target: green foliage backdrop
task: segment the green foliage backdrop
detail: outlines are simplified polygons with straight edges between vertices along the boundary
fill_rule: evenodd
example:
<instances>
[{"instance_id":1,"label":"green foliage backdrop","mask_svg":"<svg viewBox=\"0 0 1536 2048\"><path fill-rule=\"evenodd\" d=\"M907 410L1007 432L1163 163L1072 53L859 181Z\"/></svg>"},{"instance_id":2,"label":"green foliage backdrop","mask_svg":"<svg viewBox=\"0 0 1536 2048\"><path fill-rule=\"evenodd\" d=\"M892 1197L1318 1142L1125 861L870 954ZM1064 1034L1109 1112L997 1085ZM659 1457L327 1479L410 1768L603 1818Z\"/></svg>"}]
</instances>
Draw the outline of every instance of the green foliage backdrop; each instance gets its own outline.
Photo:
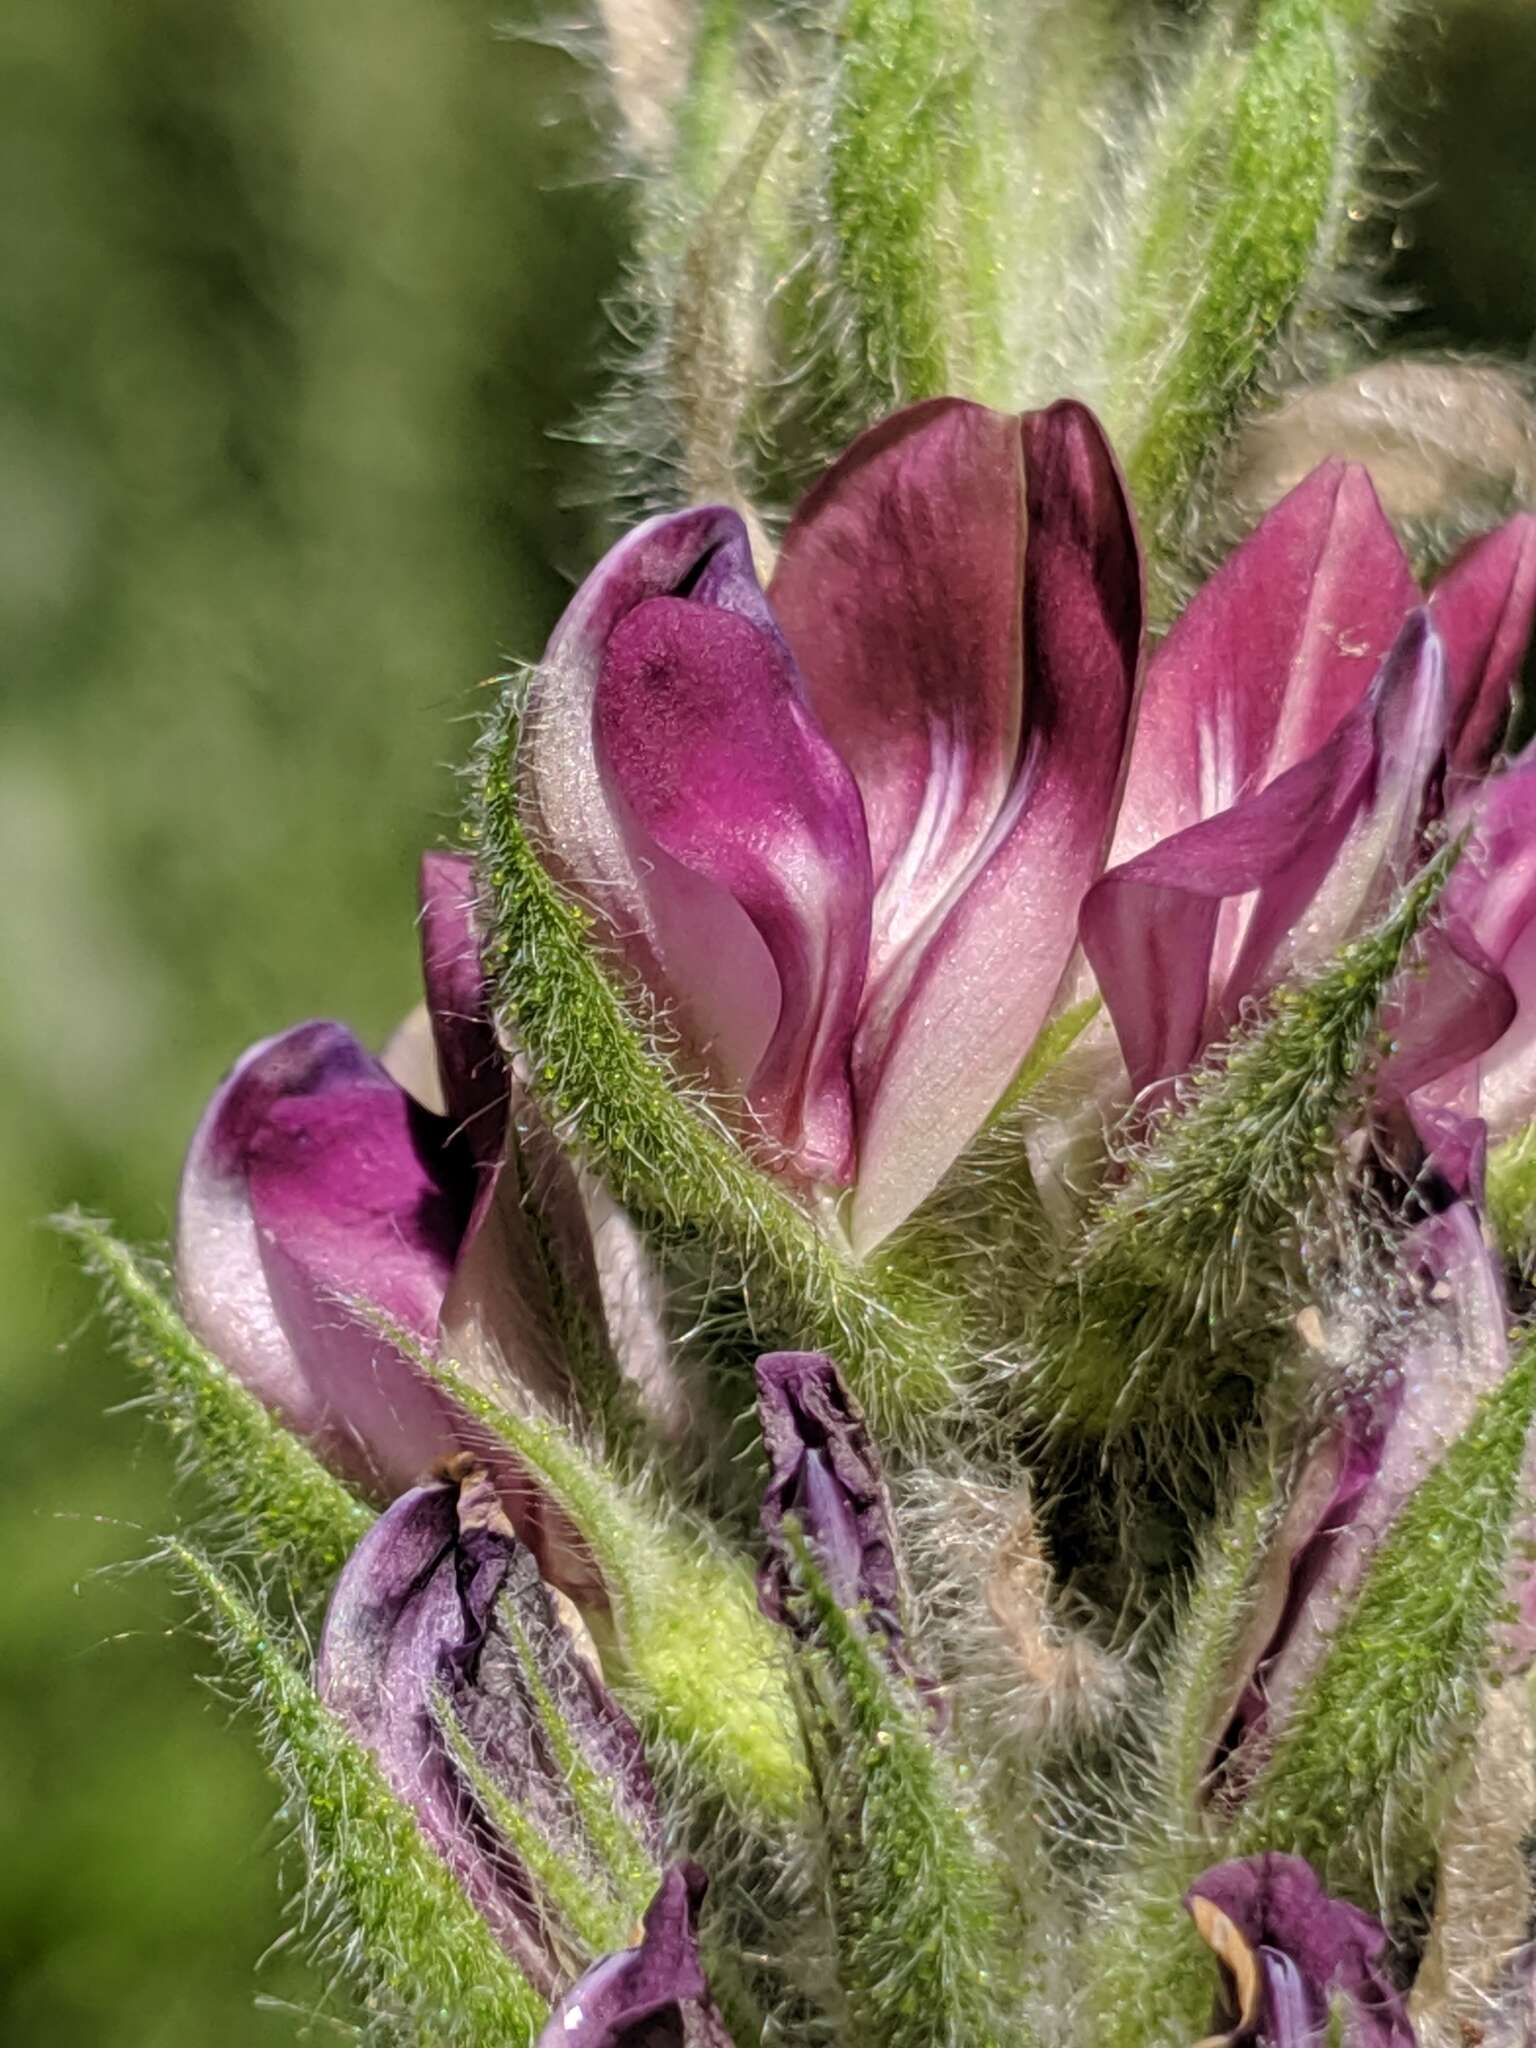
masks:
<instances>
[{"instance_id":1,"label":"green foliage backdrop","mask_svg":"<svg viewBox=\"0 0 1536 2048\"><path fill-rule=\"evenodd\" d=\"M11 1L0 24L0 187L6 198L0 283L0 863L0 1055L6 1139L0 1163L0 2039L122 2048L289 2040L295 2008L343 2017L324 1984L272 1946L292 1922L274 1880L272 1800L245 1735L192 1677L208 1663L156 1577L131 1570L165 1520L166 1453L133 1412L106 1412L133 1394L43 1218L70 1199L111 1213L133 1237L164 1238L182 1143L222 1067L249 1040L302 1015L335 1013L377 1038L411 997L414 854L448 827L478 678L537 647L593 537L579 508L582 459L557 438L593 391L603 294L614 284L624 194L595 180L602 154L581 69L475 0ZM1453 4L1402 86L1420 162L1440 185L1412 215L1395 276L1419 339L1526 352L1536 325L1536 22L1527 0Z\"/></svg>"}]
</instances>

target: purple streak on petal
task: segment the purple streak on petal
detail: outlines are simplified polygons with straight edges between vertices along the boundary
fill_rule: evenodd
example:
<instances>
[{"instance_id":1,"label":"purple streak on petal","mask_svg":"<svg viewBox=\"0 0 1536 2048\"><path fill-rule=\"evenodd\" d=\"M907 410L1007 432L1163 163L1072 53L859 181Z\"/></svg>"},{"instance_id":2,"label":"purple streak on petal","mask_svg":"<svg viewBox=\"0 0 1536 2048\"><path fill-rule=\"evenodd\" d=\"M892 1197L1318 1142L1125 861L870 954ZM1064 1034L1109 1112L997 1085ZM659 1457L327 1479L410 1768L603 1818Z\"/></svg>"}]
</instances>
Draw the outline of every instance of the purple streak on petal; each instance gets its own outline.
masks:
<instances>
[{"instance_id":1,"label":"purple streak on petal","mask_svg":"<svg viewBox=\"0 0 1536 2048\"><path fill-rule=\"evenodd\" d=\"M730 2038L714 2005L698 1952L696 1923L707 1880L695 1864L670 1865L646 1915L639 1944L599 1960L558 2002L535 2048L731 2048Z\"/></svg>"},{"instance_id":2,"label":"purple streak on petal","mask_svg":"<svg viewBox=\"0 0 1536 2048\"><path fill-rule=\"evenodd\" d=\"M1009 514L1014 580L1005 585L1019 611L1006 643L1019 708L1017 746L991 820L920 925L872 982L854 1046L854 1087L859 1136L859 1179L850 1225L855 1250L867 1254L926 1197L997 1104L1045 1022L1075 947L1077 910L1102 861L1119 785L1137 675L1142 614L1140 554L1122 480L1098 424L1082 405L1065 402L1016 423L1023 455L1023 516ZM948 607L924 615L925 661L934 667L969 659L968 580L945 555L958 580ZM966 472L957 465L945 501L967 496ZM977 503L994 509L992 487L982 480ZM873 521L870 544L879 552L883 534ZM981 615L992 634L995 603ZM957 668L967 691L982 686Z\"/></svg>"},{"instance_id":3,"label":"purple streak on petal","mask_svg":"<svg viewBox=\"0 0 1536 2048\"><path fill-rule=\"evenodd\" d=\"M1413 2048L1414 2036L1403 1999L1384 1968L1387 1933L1371 1915L1326 1893L1311 1866L1299 1857L1270 1852L1217 1865L1195 1882L1184 1899L1198 1929L1223 1964L1224 1994L1218 2005L1216 2041L1266 2048L1316 2048L1325 2036L1334 2001L1345 2002L1345 2048Z\"/></svg>"},{"instance_id":4,"label":"purple streak on petal","mask_svg":"<svg viewBox=\"0 0 1536 2048\"><path fill-rule=\"evenodd\" d=\"M1536 619L1536 516L1526 513L1470 544L1442 574L1431 595L1430 610L1446 649L1451 691L1451 770L1456 777L1480 775L1494 757L1507 725L1514 691Z\"/></svg>"},{"instance_id":5,"label":"purple streak on petal","mask_svg":"<svg viewBox=\"0 0 1536 2048\"><path fill-rule=\"evenodd\" d=\"M482 1168L500 1160L508 1104L508 1072L492 1020L491 1001L476 918L476 886L473 862L468 856L429 851L420 863L421 939L424 981L447 1114L464 1134Z\"/></svg>"},{"instance_id":6,"label":"purple streak on petal","mask_svg":"<svg viewBox=\"0 0 1536 2048\"><path fill-rule=\"evenodd\" d=\"M1082 909L1081 938L1116 1028L1133 1087L1138 1091L1184 1072L1208 1042L1237 1021L1243 1002L1299 963L1315 964L1342 944L1381 903L1406 860L1443 738L1444 698L1439 649L1420 612L1407 624L1368 694L1320 748L1253 795L1110 870L1090 891ZM1226 905L1251 897L1240 927L1224 921Z\"/></svg>"},{"instance_id":7,"label":"purple streak on petal","mask_svg":"<svg viewBox=\"0 0 1536 2048\"><path fill-rule=\"evenodd\" d=\"M190 1326L240 1379L353 1478L396 1492L457 1444L446 1402L394 1348L361 1320L352 1304L365 1300L429 1342L474 1200L471 1163L449 1142L450 1127L412 1101L342 1026L319 1021L253 1047L219 1089L192 1142L183 1176L178 1215L177 1281Z\"/></svg>"},{"instance_id":8,"label":"purple streak on petal","mask_svg":"<svg viewBox=\"0 0 1536 2048\"><path fill-rule=\"evenodd\" d=\"M399 1498L365 1537L341 1575L328 1612L316 1669L319 1693L356 1739L373 1753L383 1774L508 1952L538 1989L552 1996L570 1968L570 1955L553 1934L550 1912L453 1751L441 1715L450 1713L484 1776L566 1859L590 1858L564 1766L550 1739L536 1690L543 1688L585 1764L605 1780L616 1808L653 1853L659 1844L654 1794L635 1730L598 1680L564 1627L527 1554L512 1534L485 1474L467 1462L459 1478L420 1487Z\"/></svg>"},{"instance_id":9,"label":"purple streak on petal","mask_svg":"<svg viewBox=\"0 0 1536 2048\"><path fill-rule=\"evenodd\" d=\"M1508 1310L1502 1273L1484 1242L1474 1210L1459 1202L1419 1227L1404 1246L1404 1268L1417 1276L1422 1301L1399 1347L1366 1395L1387 1404L1388 1423L1376 1466L1349 1519L1327 1547L1290 1619L1286 1637L1271 1647L1263 1677L1268 1729L1278 1734L1298 1692L1315 1671L1329 1640L1351 1605L1375 1552L1414 1490L1468 1425L1480 1400L1500 1382L1508 1368Z\"/></svg>"},{"instance_id":10,"label":"purple streak on petal","mask_svg":"<svg viewBox=\"0 0 1536 2048\"><path fill-rule=\"evenodd\" d=\"M1198 593L1149 662L1111 858L1116 867L1189 825L1224 812L1314 753L1361 700L1418 595L1410 570L1363 467L1330 462L1312 473L1272 510Z\"/></svg>"},{"instance_id":11,"label":"purple streak on petal","mask_svg":"<svg viewBox=\"0 0 1536 2048\"><path fill-rule=\"evenodd\" d=\"M853 1175L853 1133L847 1062L867 958L871 881L862 810L853 780L804 707L798 674L780 635L769 625L693 598L656 598L634 608L608 637L595 702L595 741L604 788L643 879L650 928L693 1039L714 1051L716 1068L743 1088L769 1134L805 1178L846 1183ZM759 974L745 973L724 943L721 917L699 917L711 896L720 910L743 913L772 966L778 999L766 1004Z\"/></svg>"},{"instance_id":12,"label":"purple streak on petal","mask_svg":"<svg viewBox=\"0 0 1536 2048\"><path fill-rule=\"evenodd\" d=\"M1025 523L1023 456L1017 419L965 401L937 398L904 410L861 435L802 502L784 539L769 596L806 676L811 705L858 782L868 819L877 896L872 968L877 975L965 873L985 840L1016 776L1025 712L1020 692Z\"/></svg>"},{"instance_id":13,"label":"purple streak on petal","mask_svg":"<svg viewBox=\"0 0 1536 2048\"><path fill-rule=\"evenodd\" d=\"M772 958L747 915L727 892L668 863L661 900L671 914L665 936L655 924L657 851L637 851L623 821L614 813L595 747L594 708L604 658L613 636L632 611L658 597L686 598L709 612L733 612L773 636L777 630L752 572L749 540L738 514L717 505L653 519L629 535L605 557L574 596L530 682L518 755L520 806L537 851L552 874L596 913L598 935L669 1010L685 1038L693 1025L689 1003L702 1005L701 1029L716 1073L729 1080L751 1074L773 1033L781 1002ZM703 1043L685 1043L684 1051L702 1058Z\"/></svg>"}]
</instances>

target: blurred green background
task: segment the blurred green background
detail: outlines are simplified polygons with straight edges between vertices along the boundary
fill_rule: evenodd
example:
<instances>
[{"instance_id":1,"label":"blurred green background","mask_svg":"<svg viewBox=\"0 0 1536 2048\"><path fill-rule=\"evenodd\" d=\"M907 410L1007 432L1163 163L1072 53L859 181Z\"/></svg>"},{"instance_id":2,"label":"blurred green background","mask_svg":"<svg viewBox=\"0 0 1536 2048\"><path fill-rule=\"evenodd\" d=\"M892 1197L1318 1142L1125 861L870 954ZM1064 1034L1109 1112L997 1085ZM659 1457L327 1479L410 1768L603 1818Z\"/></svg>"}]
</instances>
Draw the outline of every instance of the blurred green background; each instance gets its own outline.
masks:
<instances>
[{"instance_id":1,"label":"blurred green background","mask_svg":"<svg viewBox=\"0 0 1536 2048\"><path fill-rule=\"evenodd\" d=\"M157 1580L129 1565L168 1519L169 1465L133 1394L44 1218L71 1199L112 1216L135 1239L164 1239L184 1137L228 1058L252 1038L308 1014L337 1014L376 1039L413 996L416 851L448 830L479 677L536 651L592 541L566 428L590 394L624 225L623 191L602 183L591 77L475 0L9 0L0 23L0 649L0 954L4 1148L0 1189L0 2040L115 2048L284 2042L301 2013L343 2009L284 1946L272 1797L245 1729L194 1679L208 1662ZM1395 282L1420 302L1402 318L1418 337L1525 355L1536 328L1536 6L1451 4L1397 93L1433 189L1412 214Z\"/></svg>"}]
</instances>

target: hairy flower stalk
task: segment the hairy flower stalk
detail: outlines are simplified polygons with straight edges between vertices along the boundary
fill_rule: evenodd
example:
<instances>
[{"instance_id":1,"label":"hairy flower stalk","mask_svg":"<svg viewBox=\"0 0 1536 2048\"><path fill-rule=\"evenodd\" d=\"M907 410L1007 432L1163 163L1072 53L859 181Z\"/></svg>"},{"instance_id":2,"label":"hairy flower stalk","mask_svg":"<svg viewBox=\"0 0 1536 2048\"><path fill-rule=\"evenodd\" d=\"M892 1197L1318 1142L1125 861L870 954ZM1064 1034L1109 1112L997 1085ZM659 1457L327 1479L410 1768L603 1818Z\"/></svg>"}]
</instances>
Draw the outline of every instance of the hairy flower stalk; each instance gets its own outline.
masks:
<instances>
[{"instance_id":1,"label":"hairy flower stalk","mask_svg":"<svg viewBox=\"0 0 1536 2048\"><path fill-rule=\"evenodd\" d=\"M197 1488L168 1547L280 1774L327 1934L379 2038L538 2048L1029 2048L1048 2042L1398 2048L1529 2032L1536 1592L1536 761L1517 702L1536 612L1536 514L1507 504L1525 415L1479 442L1452 419L1405 483L1423 392L1471 389L1443 366L1349 368L1333 333L1385 19L1359 0L1218 1L1150 51L1118 1L853 0L831 11L605 0L623 153L640 180L634 353L614 379L615 509L644 502L486 722L461 846L421 864L422 1004L379 1053L328 1019L283 1028L237 1060L191 1138L178 1207L173 1279L78 1215L66 1221Z\"/></svg>"}]
</instances>

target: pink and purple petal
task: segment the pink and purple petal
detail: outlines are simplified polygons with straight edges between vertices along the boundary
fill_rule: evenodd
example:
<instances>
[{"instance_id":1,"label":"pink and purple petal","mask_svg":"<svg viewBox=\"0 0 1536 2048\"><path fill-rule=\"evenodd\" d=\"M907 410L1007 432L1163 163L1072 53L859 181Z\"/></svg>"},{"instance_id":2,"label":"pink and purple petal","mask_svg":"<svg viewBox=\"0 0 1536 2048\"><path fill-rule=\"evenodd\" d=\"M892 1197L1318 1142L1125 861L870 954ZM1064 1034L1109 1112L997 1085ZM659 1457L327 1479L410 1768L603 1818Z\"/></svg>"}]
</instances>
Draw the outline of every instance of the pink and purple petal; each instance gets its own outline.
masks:
<instances>
[{"instance_id":1,"label":"pink and purple petal","mask_svg":"<svg viewBox=\"0 0 1536 2048\"><path fill-rule=\"evenodd\" d=\"M571 1753L602 1786L617 1814L653 1855L660 1848L655 1798L638 1735L564 1626L527 1550L514 1538L488 1475L467 1461L454 1477L415 1489L396 1500L365 1537L341 1575L327 1617L316 1670L322 1699L366 1749L497 1937L537 1989L552 1996L568 1975L569 1950L558 1934L558 1915L486 1806L480 1786L490 1785L556 1858L580 1867L592 1858L570 1785Z\"/></svg>"},{"instance_id":2,"label":"pink and purple petal","mask_svg":"<svg viewBox=\"0 0 1536 2048\"><path fill-rule=\"evenodd\" d=\"M1077 911L1102 862L1117 796L1138 670L1142 613L1140 555L1122 480L1096 420L1080 405L1066 402L1016 423L1023 457L1023 517L1013 526L1020 621L1008 643L1017 656L1018 740L1000 803L963 869L871 986L854 1046L854 1086L859 1138L859 1179L849 1225L855 1250L863 1256L899 1225L934 1187L995 1108L1046 1020L1075 948Z\"/></svg>"},{"instance_id":3,"label":"pink and purple petal","mask_svg":"<svg viewBox=\"0 0 1536 2048\"><path fill-rule=\"evenodd\" d=\"M713 1071L742 1090L785 1163L807 1180L846 1183L854 1172L849 1053L866 967L871 884L862 809L853 781L804 706L799 677L782 638L768 623L691 597L651 599L627 612L604 648L594 708L595 743L605 797L641 878L648 924L686 1038L705 1052Z\"/></svg>"},{"instance_id":4,"label":"pink and purple petal","mask_svg":"<svg viewBox=\"0 0 1536 2048\"><path fill-rule=\"evenodd\" d=\"M390 1493L412 1483L437 1458L456 1447L448 1405L389 1340L369 1325L358 1304L366 1303L429 1344L476 1197L473 1163L452 1140L451 1126L409 1098L343 1026L318 1021L253 1047L221 1086L196 1132L183 1175L178 1214L177 1273L189 1325L241 1380L353 1477Z\"/></svg>"},{"instance_id":5,"label":"pink and purple petal","mask_svg":"<svg viewBox=\"0 0 1536 2048\"><path fill-rule=\"evenodd\" d=\"M653 857L635 849L623 822L615 815L596 751L593 714L605 656L614 635L632 612L655 598L685 599L710 612L734 613L771 634L776 631L753 572L747 532L736 512L717 505L659 517L636 529L606 555L572 599L529 683L518 750L519 806L537 852L552 874L596 914L598 936L682 1026L687 1020L675 1007L693 997L708 1006L722 983L732 990L733 1009L709 1024L719 1065L733 1073L751 1071L774 1028L780 1001L771 957L745 912L719 889L695 880L688 915L680 903L690 879L680 868L666 877L675 915L668 935L674 946L694 940L681 959L666 960L653 911ZM685 1044L683 1051L698 1057L702 1048ZM725 1042L734 1023L738 1041Z\"/></svg>"},{"instance_id":6,"label":"pink and purple petal","mask_svg":"<svg viewBox=\"0 0 1536 2048\"><path fill-rule=\"evenodd\" d=\"M900 412L860 436L800 505L784 540L770 590L771 603L805 675L811 707L855 777L866 808L877 895L872 966L877 975L970 868L1015 780L1025 713L1020 694L1026 506L1019 421L966 401L938 398Z\"/></svg>"},{"instance_id":7,"label":"pink and purple petal","mask_svg":"<svg viewBox=\"0 0 1536 2048\"><path fill-rule=\"evenodd\" d=\"M1459 923L1505 979L1515 1009L1504 1030L1473 1059L1451 1069L1442 1085L1453 1092L1464 1083L1474 1090L1477 1108L1495 1141L1519 1129L1536 1111L1536 757L1524 757L1452 808L1450 828L1468 833L1466 843L1445 890L1445 915Z\"/></svg>"},{"instance_id":8,"label":"pink and purple petal","mask_svg":"<svg viewBox=\"0 0 1536 2048\"><path fill-rule=\"evenodd\" d=\"M423 977L442 1090L448 1117L465 1137L479 1163L492 1166L501 1157L510 1086L506 1062L496 1035L476 913L477 893L473 862L468 856L429 851L420 863L421 941Z\"/></svg>"},{"instance_id":9,"label":"pink and purple petal","mask_svg":"<svg viewBox=\"0 0 1536 2048\"><path fill-rule=\"evenodd\" d=\"M1317 751L1257 792L1112 869L1091 889L1082 908L1081 940L1115 1026L1133 1089L1140 1091L1184 1072L1211 1040L1232 1028L1245 1002L1299 964L1318 965L1384 904L1409 857L1443 746L1444 690L1440 651L1420 612L1411 617L1368 694Z\"/></svg>"},{"instance_id":10,"label":"pink and purple petal","mask_svg":"<svg viewBox=\"0 0 1536 2048\"><path fill-rule=\"evenodd\" d=\"M1457 778L1480 775L1494 758L1507 727L1513 696L1536 620L1536 515L1522 514L1470 544L1442 574L1431 593L1430 610L1446 650L1451 690L1450 770Z\"/></svg>"}]
</instances>

